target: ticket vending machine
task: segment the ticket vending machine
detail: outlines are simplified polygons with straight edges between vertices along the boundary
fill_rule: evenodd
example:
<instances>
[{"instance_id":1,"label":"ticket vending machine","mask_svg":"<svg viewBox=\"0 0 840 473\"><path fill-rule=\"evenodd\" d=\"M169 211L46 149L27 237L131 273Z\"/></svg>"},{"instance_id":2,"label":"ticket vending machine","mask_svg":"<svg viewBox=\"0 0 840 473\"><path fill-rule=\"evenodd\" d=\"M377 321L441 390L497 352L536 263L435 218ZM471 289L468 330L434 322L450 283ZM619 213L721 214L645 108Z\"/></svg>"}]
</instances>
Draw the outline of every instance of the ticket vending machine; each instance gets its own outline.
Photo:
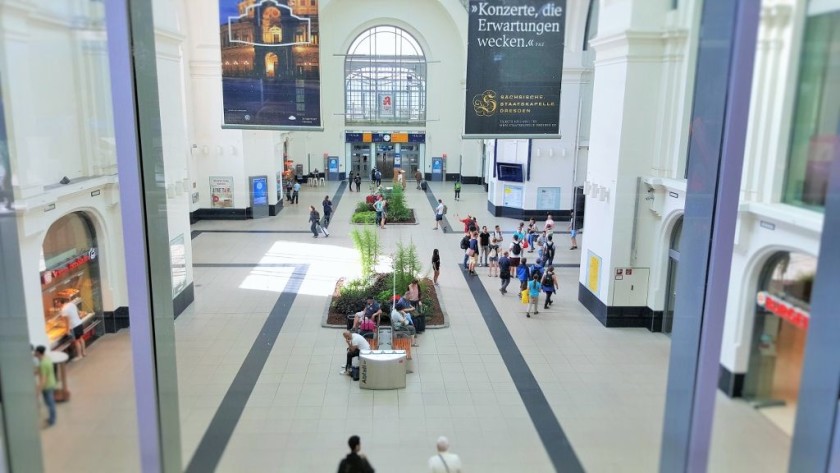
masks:
<instances>
[{"instance_id":1,"label":"ticket vending machine","mask_svg":"<svg viewBox=\"0 0 840 473\"><path fill-rule=\"evenodd\" d=\"M444 181L445 173L445 158L441 157L432 157L432 166L431 181Z\"/></svg>"},{"instance_id":2,"label":"ticket vending machine","mask_svg":"<svg viewBox=\"0 0 840 473\"><path fill-rule=\"evenodd\" d=\"M339 170L339 156L328 156L327 161L327 166L328 172L327 179L330 181L340 181Z\"/></svg>"}]
</instances>

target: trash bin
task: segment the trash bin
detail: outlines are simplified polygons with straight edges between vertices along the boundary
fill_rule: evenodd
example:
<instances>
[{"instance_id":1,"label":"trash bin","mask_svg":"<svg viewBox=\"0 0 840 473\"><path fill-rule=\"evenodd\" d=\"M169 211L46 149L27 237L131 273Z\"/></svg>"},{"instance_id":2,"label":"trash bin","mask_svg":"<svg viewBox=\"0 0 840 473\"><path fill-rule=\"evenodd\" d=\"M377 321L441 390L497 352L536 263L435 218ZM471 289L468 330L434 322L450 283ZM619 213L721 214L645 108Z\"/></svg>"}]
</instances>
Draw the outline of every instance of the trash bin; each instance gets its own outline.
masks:
<instances>
[{"instance_id":1,"label":"trash bin","mask_svg":"<svg viewBox=\"0 0 840 473\"><path fill-rule=\"evenodd\" d=\"M405 388L406 384L406 352L402 350L363 350L360 354L360 387L364 389L379 390Z\"/></svg>"}]
</instances>

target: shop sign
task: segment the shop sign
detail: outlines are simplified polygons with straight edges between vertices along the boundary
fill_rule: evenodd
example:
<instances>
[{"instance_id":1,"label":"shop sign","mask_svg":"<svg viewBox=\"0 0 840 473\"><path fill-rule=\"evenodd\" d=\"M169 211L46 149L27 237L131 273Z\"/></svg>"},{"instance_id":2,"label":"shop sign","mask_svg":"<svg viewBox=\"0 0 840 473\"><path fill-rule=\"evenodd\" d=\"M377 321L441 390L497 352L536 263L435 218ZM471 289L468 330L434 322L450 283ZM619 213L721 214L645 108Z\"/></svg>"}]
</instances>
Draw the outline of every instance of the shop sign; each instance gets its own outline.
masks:
<instances>
[{"instance_id":1,"label":"shop sign","mask_svg":"<svg viewBox=\"0 0 840 473\"><path fill-rule=\"evenodd\" d=\"M764 291L760 291L757 295L756 300L759 306L800 328L807 329L809 322L809 313L783 300Z\"/></svg>"},{"instance_id":2,"label":"shop sign","mask_svg":"<svg viewBox=\"0 0 840 473\"><path fill-rule=\"evenodd\" d=\"M88 251L65 262L56 268L47 270L41 272L41 284L45 285L50 283L54 280L59 278L80 267L96 259L97 255L97 251L95 247L88 250Z\"/></svg>"}]
</instances>

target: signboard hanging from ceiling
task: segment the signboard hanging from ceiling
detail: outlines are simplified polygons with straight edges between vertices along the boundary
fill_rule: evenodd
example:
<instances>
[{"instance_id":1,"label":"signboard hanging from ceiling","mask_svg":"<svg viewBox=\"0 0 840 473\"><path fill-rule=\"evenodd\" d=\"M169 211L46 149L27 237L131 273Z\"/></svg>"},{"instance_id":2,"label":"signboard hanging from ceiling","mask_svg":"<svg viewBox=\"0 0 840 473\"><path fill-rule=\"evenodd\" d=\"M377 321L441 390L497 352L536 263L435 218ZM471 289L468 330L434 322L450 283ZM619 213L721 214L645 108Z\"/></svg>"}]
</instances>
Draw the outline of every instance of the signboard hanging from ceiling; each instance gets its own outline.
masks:
<instances>
[{"instance_id":1,"label":"signboard hanging from ceiling","mask_svg":"<svg viewBox=\"0 0 840 473\"><path fill-rule=\"evenodd\" d=\"M469 27L465 122L465 138L493 138L501 135L540 138L559 135L559 114L565 28L566 0L547 2L540 0L469 0Z\"/></svg>"},{"instance_id":2,"label":"signboard hanging from ceiling","mask_svg":"<svg viewBox=\"0 0 840 473\"><path fill-rule=\"evenodd\" d=\"M295 2L288 0L219 0L223 105L223 128L294 129L321 129L318 1Z\"/></svg>"}]
</instances>

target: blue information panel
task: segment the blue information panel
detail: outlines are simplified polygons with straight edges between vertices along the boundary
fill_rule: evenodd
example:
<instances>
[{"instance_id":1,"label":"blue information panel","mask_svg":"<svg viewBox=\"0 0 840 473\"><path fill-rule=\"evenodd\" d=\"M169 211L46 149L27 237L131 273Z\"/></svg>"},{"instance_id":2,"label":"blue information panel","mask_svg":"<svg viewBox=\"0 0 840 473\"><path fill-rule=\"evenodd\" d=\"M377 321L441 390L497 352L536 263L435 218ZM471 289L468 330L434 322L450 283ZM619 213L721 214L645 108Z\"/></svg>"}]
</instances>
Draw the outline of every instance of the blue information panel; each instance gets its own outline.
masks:
<instances>
[{"instance_id":1,"label":"blue information panel","mask_svg":"<svg viewBox=\"0 0 840 473\"><path fill-rule=\"evenodd\" d=\"M249 185L252 218L260 218L267 217L269 213L267 176L251 176L249 179Z\"/></svg>"}]
</instances>

